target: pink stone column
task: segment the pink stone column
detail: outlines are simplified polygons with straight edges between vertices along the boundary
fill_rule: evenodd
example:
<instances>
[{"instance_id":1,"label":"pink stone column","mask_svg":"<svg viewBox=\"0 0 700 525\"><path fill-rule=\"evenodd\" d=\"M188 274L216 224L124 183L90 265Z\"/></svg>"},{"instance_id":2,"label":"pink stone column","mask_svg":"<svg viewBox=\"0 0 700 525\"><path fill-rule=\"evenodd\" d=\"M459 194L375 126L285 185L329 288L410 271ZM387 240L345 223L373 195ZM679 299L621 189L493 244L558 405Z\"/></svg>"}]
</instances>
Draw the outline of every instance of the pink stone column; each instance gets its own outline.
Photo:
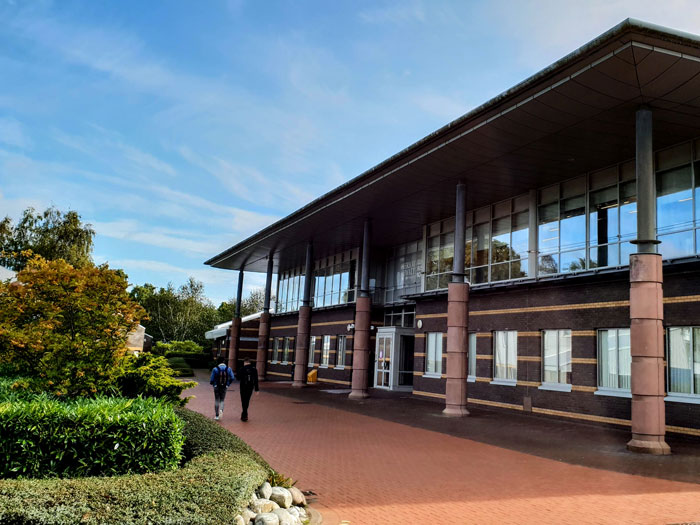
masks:
<instances>
[{"instance_id":1,"label":"pink stone column","mask_svg":"<svg viewBox=\"0 0 700 525\"><path fill-rule=\"evenodd\" d=\"M301 306L299 309L297 331L296 341L294 377L293 387L301 387L306 386L308 353L310 340L311 316L311 306Z\"/></svg>"},{"instance_id":2,"label":"pink stone column","mask_svg":"<svg viewBox=\"0 0 700 525\"><path fill-rule=\"evenodd\" d=\"M355 328L353 346L352 375L352 390L348 397L354 399L363 399L368 397L368 366L370 347L371 311L371 297L358 297L356 302L355 323L354 321Z\"/></svg>"},{"instance_id":3,"label":"pink stone column","mask_svg":"<svg viewBox=\"0 0 700 525\"><path fill-rule=\"evenodd\" d=\"M270 330L270 316L269 312L263 312L260 317L259 323L258 340L258 345L256 359L256 366L259 380L265 380L267 358Z\"/></svg>"},{"instance_id":4,"label":"pink stone column","mask_svg":"<svg viewBox=\"0 0 700 525\"><path fill-rule=\"evenodd\" d=\"M665 441L664 366L663 316L662 263L662 255L651 253L638 253L630 255L630 296L631 344L632 438L627 445L628 450L658 455L666 455L671 453L670 448Z\"/></svg>"},{"instance_id":5,"label":"pink stone column","mask_svg":"<svg viewBox=\"0 0 700 525\"><path fill-rule=\"evenodd\" d=\"M240 337L241 317L234 317L232 321L230 332L230 336L228 356L228 366L235 372L240 344Z\"/></svg>"},{"instance_id":6,"label":"pink stone column","mask_svg":"<svg viewBox=\"0 0 700 525\"><path fill-rule=\"evenodd\" d=\"M456 417L467 416L469 413L466 407L467 401L467 374L468 352L468 310L469 284L462 282L450 282L448 286L447 335L446 405L443 414L447 416Z\"/></svg>"}]
</instances>

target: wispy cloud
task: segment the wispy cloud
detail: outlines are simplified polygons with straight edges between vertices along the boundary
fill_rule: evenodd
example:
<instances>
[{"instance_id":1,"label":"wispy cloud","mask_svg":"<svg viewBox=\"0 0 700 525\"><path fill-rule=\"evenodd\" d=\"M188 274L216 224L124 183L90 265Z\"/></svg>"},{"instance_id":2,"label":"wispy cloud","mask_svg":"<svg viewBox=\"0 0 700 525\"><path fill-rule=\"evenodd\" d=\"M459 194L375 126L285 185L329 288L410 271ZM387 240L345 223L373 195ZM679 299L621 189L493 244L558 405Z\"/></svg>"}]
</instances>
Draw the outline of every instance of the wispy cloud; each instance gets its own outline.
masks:
<instances>
[{"instance_id":1,"label":"wispy cloud","mask_svg":"<svg viewBox=\"0 0 700 525\"><path fill-rule=\"evenodd\" d=\"M0 118L0 143L15 147L22 149L28 149L32 147L32 142L19 121L11 118Z\"/></svg>"}]
</instances>

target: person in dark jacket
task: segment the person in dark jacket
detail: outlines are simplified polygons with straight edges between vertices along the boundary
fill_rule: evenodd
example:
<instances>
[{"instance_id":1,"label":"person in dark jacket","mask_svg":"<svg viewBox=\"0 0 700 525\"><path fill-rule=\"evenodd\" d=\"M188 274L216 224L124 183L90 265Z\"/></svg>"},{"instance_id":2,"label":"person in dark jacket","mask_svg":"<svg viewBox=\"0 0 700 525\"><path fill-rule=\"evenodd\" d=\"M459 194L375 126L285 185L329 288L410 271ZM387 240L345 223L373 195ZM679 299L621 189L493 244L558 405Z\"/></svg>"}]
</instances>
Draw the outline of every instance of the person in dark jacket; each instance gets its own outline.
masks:
<instances>
[{"instance_id":1,"label":"person in dark jacket","mask_svg":"<svg viewBox=\"0 0 700 525\"><path fill-rule=\"evenodd\" d=\"M252 365L250 359L246 358L244 361L244 365L237 375L240 382L240 392L242 409L241 420L246 422L248 419L248 408L253 391L259 392L258 378L256 366Z\"/></svg>"},{"instance_id":2,"label":"person in dark jacket","mask_svg":"<svg viewBox=\"0 0 700 525\"><path fill-rule=\"evenodd\" d=\"M227 390L234 379L233 371L225 363L221 363L211 371L210 382L214 389L215 401L215 420L218 420L223 415L224 405Z\"/></svg>"}]
</instances>

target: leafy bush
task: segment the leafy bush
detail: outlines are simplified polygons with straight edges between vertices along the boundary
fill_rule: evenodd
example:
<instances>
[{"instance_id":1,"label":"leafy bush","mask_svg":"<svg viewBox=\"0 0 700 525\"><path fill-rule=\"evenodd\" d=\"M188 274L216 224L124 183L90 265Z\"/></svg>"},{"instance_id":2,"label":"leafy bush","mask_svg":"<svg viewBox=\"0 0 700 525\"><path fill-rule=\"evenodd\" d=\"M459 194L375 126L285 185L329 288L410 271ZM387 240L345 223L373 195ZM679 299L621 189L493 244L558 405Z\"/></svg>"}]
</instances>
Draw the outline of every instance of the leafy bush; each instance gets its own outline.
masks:
<instances>
[{"instance_id":1,"label":"leafy bush","mask_svg":"<svg viewBox=\"0 0 700 525\"><path fill-rule=\"evenodd\" d=\"M0 283L0 364L18 374L38 370L29 383L57 396L74 397L93 396L105 392L126 348L127 334L137 326L145 311L128 296L126 289L128 284L124 272L109 269L106 265L75 268L62 260L47 261L35 255L27 263L26 268L17 274L17 283Z\"/></svg>"},{"instance_id":2,"label":"leafy bush","mask_svg":"<svg viewBox=\"0 0 700 525\"><path fill-rule=\"evenodd\" d=\"M172 341L168 343L160 342L156 343L153 349L153 353L167 357L169 357L171 353L182 354L201 354L203 351L203 347L190 340L184 341Z\"/></svg>"},{"instance_id":3,"label":"leafy bush","mask_svg":"<svg viewBox=\"0 0 700 525\"><path fill-rule=\"evenodd\" d=\"M176 375L181 377L186 376L193 376L194 374L193 370L183 357L172 357L167 359L169 365L176 373Z\"/></svg>"},{"instance_id":4,"label":"leafy bush","mask_svg":"<svg viewBox=\"0 0 700 525\"><path fill-rule=\"evenodd\" d=\"M3 430L0 436L0 477L75 477L157 471L176 468L179 464L184 440L182 420L177 417L170 405L153 399L97 398L65 402L43 396L28 400L0 401L0 426Z\"/></svg>"},{"instance_id":5,"label":"leafy bush","mask_svg":"<svg viewBox=\"0 0 700 525\"><path fill-rule=\"evenodd\" d=\"M176 408L177 415L184 421L185 447L191 455L181 469L153 474L119 476L111 478L97 477L64 480L56 479L34 480L0 480L0 524L37 525L58 525L79 523L94 524L119 524L130 525L150 523L167 524L209 524L232 523L234 518L245 506L256 488L265 481L271 471L268 465L242 441L205 417L185 409Z\"/></svg>"},{"instance_id":6,"label":"leafy bush","mask_svg":"<svg viewBox=\"0 0 700 525\"><path fill-rule=\"evenodd\" d=\"M114 381L114 385L120 394L126 397L136 397L140 396L160 398L169 402L184 405L188 399L181 399L181 395L184 390L195 386L197 382L189 381L181 381L174 377L174 371L169 365L168 361L163 356L157 356L147 353L142 353L137 356L133 355L125 356L120 369Z\"/></svg>"}]
</instances>

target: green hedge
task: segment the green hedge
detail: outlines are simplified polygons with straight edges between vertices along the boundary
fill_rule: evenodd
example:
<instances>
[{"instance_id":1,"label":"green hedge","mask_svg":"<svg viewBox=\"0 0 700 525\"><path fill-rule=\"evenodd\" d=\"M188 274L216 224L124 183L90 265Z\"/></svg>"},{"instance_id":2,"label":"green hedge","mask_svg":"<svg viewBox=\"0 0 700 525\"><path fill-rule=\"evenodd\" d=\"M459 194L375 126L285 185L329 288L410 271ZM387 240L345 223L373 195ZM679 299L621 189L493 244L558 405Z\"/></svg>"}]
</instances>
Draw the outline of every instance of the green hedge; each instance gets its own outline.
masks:
<instances>
[{"instance_id":1,"label":"green hedge","mask_svg":"<svg viewBox=\"0 0 700 525\"><path fill-rule=\"evenodd\" d=\"M174 372L165 358L161 356L156 356L145 352L135 356L125 356L119 374L115 379L115 387L120 395L133 398L140 396L159 398L173 403L182 405L186 403L188 399L182 399L181 395L184 390L196 386L196 382L184 382L172 376Z\"/></svg>"},{"instance_id":2,"label":"green hedge","mask_svg":"<svg viewBox=\"0 0 700 525\"><path fill-rule=\"evenodd\" d=\"M168 343L160 342L156 343L152 350L155 354L168 356L167 354L172 352L177 353L194 355L203 353L203 347L190 340L184 341L173 341Z\"/></svg>"},{"instance_id":3,"label":"green hedge","mask_svg":"<svg viewBox=\"0 0 700 525\"><path fill-rule=\"evenodd\" d=\"M177 417L171 405L152 399L97 398L62 402L42 395L29 400L11 399L0 401L0 477L72 477L150 472L176 468L179 464L184 440L181 419Z\"/></svg>"},{"instance_id":4,"label":"green hedge","mask_svg":"<svg viewBox=\"0 0 700 525\"><path fill-rule=\"evenodd\" d=\"M234 518L247 504L254 490L268 478L271 468L241 440L206 418L186 409L177 408L176 412L184 423L185 444L183 449L189 456L181 469L153 474L119 476L111 478L97 477L64 480L56 479L34 480L0 480L0 524L36 525L91 524L211 524L232 523Z\"/></svg>"},{"instance_id":5,"label":"green hedge","mask_svg":"<svg viewBox=\"0 0 700 525\"><path fill-rule=\"evenodd\" d=\"M180 377L187 376L193 376L194 374L193 370L183 357L172 357L167 359L169 365Z\"/></svg>"}]
</instances>

